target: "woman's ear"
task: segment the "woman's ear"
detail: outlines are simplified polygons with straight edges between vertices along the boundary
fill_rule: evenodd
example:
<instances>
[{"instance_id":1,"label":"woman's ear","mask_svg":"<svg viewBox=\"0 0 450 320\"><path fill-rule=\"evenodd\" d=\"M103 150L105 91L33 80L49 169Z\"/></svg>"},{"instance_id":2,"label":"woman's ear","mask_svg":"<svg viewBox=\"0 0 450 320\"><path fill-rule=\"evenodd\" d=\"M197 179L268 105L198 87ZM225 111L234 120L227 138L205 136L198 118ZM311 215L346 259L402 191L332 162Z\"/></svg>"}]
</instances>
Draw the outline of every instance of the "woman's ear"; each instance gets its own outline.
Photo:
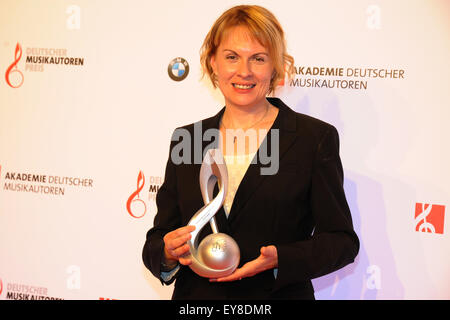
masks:
<instances>
[{"instance_id":1,"label":"woman's ear","mask_svg":"<svg viewBox=\"0 0 450 320\"><path fill-rule=\"evenodd\" d=\"M217 74L216 62L215 55L212 55L210 59L210 64L214 74Z\"/></svg>"},{"instance_id":2,"label":"woman's ear","mask_svg":"<svg viewBox=\"0 0 450 320\"><path fill-rule=\"evenodd\" d=\"M217 69L215 56L213 54L210 59L210 65L212 69L211 79L213 83L213 86L216 87L217 85L218 78L217 75Z\"/></svg>"}]
</instances>

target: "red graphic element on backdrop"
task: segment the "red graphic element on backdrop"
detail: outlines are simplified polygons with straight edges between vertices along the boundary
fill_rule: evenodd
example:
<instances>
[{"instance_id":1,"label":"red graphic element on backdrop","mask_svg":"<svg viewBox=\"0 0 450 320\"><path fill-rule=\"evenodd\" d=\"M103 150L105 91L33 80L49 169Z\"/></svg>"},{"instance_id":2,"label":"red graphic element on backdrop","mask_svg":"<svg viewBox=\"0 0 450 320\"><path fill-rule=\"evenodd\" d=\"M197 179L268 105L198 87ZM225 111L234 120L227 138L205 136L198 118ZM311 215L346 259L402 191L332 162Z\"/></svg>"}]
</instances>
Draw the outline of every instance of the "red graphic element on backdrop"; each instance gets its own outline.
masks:
<instances>
[{"instance_id":1,"label":"red graphic element on backdrop","mask_svg":"<svg viewBox=\"0 0 450 320\"><path fill-rule=\"evenodd\" d=\"M420 232L433 233L443 234L444 224L445 206L441 205L436 205L421 203L416 203L415 208L415 215L416 231Z\"/></svg>"},{"instance_id":2,"label":"red graphic element on backdrop","mask_svg":"<svg viewBox=\"0 0 450 320\"><path fill-rule=\"evenodd\" d=\"M18 88L23 84L24 78L23 74L19 69L18 71L17 65L20 60L22 56L22 49L19 43L17 43L15 51L15 55L14 62L10 65L6 71L5 75L5 79L8 85L13 88ZM17 74L19 75L19 79L14 79L13 83L11 83L11 74Z\"/></svg>"},{"instance_id":3,"label":"red graphic element on backdrop","mask_svg":"<svg viewBox=\"0 0 450 320\"><path fill-rule=\"evenodd\" d=\"M146 210L147 210L145 202L141 199L139 198L139 194L142 190L145 184L145 178L141 170L139 172L137 180L137 190L131 194L127 201L126 207L128 212L132 217L137 218L141 218L146 214ZM139 204L143 205L143 209L139 210L144 212L140 214L135 214L136 208L136 204ZM133 209L132 207L132 203L134 203Z\"/></svg>"},{"instance_id":4,"label":"red graphic element on backdrop","mask_svg":"<svg viewBox=\"0 0 450 320\"><path fill-rule=\"evenodd\" d=\"M2 294L3 286L1 278L0 281L0 296Z\"/></svg>"}]
</instances>

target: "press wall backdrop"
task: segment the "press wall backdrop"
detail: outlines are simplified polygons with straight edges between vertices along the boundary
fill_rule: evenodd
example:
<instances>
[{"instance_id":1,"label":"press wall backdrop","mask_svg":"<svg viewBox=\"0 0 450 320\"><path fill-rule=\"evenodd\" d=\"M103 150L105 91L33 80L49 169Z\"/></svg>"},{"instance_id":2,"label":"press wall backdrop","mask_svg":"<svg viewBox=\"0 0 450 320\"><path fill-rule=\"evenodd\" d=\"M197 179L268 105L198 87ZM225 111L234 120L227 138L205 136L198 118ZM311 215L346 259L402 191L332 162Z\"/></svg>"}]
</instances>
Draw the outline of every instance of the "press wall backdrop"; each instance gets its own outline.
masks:
<instances>
[{"instance_id":1,"label":"press wall backdrop","mask_svg":"<svg viewBox=\"0 0 450 320\"><path fill-rule=\"evenodd\" d=\"M222 96L201 75L198 50L215 19L225 10L248 1L108 1L2 0L0 9L0 299L169 299L173 288L161 285L142 264L141 253L146 234L156 213L155 195L163 181L171 134L175 128L216 114L224 104ZM296 75L278 88L276 95L293 109L333 124L339 130L346 193L361 246L360 252L354 263L332 274L313 280L317 299L450 299L450 185L449 123L450 119L450 2L445 0L369 0L269 1L255 0L250 3L264 5L275 14L285 29L289 51L295 59Z\"/></svg>"}]
</instances>

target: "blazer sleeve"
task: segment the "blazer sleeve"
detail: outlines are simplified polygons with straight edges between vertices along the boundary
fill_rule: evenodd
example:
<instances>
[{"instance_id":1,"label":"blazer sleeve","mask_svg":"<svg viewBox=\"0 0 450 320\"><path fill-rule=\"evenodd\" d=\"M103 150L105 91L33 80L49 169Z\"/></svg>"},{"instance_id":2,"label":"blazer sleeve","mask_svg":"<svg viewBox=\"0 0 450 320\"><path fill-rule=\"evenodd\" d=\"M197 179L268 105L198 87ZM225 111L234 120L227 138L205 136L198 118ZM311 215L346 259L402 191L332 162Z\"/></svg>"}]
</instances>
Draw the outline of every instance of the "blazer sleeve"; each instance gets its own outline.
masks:
<instances>
[{"instance_id":1,"label":"blazer sleeve","mask_svg":"<svg viewBox=\"0 0 450 320\"><path fill-rule=\"evenodd\" d=\"M163 254L164 246L163 238L165 234L181 226L181 216L178 205L176 167L172 161L170 155L175 142L171 142L168 160L166 165L164 182L159 189L156 197L157 213L154 219L153 227L147 232L146 239L143 249L142 255L144 264L152 273L156 277L164 284L170 284L175 280L175 276L168 281L164 281L161 277L161 263Z\"/></svg>"},{"instance_id":2,"label":"blazer sleeve","mask_svg":"<svg viewBox=\"0 0 450 320\"><path fill-rule=\"evenodd\" d=\"M315 226L312 236L307 240L277 246L278 258L278 272L275 287L280 288L294 283L306 281L335 271L354 261L359 249L359 240L353 228L350 210L347 203L343 187L343 170L339 154L339 138L337 130L331 125L319 140L312 171L311 185L309 203Z\"/></svg>"}]
</instances>

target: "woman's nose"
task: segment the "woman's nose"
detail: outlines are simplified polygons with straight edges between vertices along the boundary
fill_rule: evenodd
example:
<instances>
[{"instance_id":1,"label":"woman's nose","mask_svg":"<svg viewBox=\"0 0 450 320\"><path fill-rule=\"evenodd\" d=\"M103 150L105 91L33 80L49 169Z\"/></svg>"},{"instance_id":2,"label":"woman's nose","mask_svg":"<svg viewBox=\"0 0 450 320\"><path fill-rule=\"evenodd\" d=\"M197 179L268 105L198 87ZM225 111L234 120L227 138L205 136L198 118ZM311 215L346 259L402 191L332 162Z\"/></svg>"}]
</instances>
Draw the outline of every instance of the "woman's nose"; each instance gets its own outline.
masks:
<instances>
[{"instance_id":1,"label":"woman's nose","mask_svg":"<svg viewBox=\"0 0 450 320\"><path fill-rule=\"evenodd\" d=\"M247 61L241 60L243 61L240 61L238 69L238 75L244 78L251 76L252 73L251 70L249 62Z\"/></svg>"}]
</instances>

